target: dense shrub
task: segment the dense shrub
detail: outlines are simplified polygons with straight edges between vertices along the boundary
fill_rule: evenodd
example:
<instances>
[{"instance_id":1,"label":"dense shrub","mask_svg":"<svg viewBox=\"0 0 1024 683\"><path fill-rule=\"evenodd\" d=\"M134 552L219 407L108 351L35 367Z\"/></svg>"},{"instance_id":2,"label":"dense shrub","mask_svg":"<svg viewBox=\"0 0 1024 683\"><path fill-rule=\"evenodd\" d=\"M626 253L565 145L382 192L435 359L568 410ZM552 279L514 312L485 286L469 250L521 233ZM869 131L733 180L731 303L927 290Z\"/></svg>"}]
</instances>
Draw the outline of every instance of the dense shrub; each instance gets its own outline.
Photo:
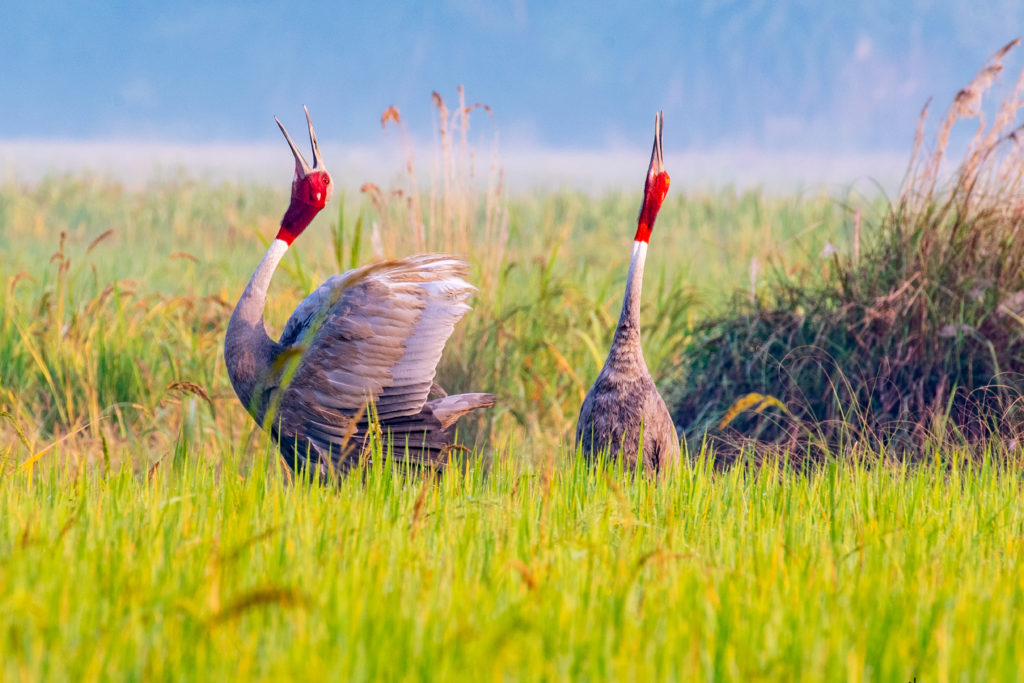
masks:
<instances>
[{"instance_id":1,"label":"dense shrub","mask_svg":"<svg viewBox=\"0 0 1024 683\"><path fill-rule=\"evenodd\" d=\"M695 441L707 434L735 444L735 437L773 442L823 442L833 445L847 438L873 440L918 451L926 443L951 439L975 442L993 435L1009 440L1024 432L1024 415L1019 407L1024 390L1024 240L1024 127L1017 122L1024 82L1024 72L988 125L980 101L1002 68L1002 59L1020 40L1001 49L965 89L960 91L935 132L930 153L921 153L927 106L922 113L909 170L900 193L874 225L866 225L849 255L829 254L828 276L811 281L784 276L777 280L768 302L738 298L730 313L700 323L677 374L677 384L670 393L677 423ZM971 117L980 122L958 168L943 182L943 162L954 123Z\"/></svg>"}]
</instances>

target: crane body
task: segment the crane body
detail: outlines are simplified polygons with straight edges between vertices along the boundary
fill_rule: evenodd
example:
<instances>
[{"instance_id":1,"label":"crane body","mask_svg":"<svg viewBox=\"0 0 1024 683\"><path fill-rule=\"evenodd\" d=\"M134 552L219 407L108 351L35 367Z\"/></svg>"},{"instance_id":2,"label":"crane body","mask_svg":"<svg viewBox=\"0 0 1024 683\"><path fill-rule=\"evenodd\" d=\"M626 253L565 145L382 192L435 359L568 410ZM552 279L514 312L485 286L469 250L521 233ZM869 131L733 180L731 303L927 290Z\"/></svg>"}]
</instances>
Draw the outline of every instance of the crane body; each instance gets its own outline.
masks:
<instances>
[{"instance_id":1,"label":"crane body","mask_svg":"<svg viewBox=\"0 0 1024 683\"><path fill-rule=\"evenodd\" d=\"M593 461L602 451L613 457L620 455L631 468L642 466L647 472L662 472L675 465L680 457L680 442L668 409L651 376L643 356L639 318L643 275L651 233L670 181L664 169L662 146L662 115L660 111L656 120L654 145L633 245L622 307L609 353L597 379L582 403L576 431L576 443L585 458Z\"/></svg>"},{"instance_id":2,"label":"crane body","mask_svg":"<svg viewBox=\"0 0 1024 683\"><path fill-rule=\"evenodd\" d=\"M494 395L478 393L428 398L439 390L433 380L444 346L457 323L470 308L468 302L475 290L465 279L468 269L464 262L452 256L428 254L375 263L329 278L294 310L277 342L270 338L264 326L264 307L271 278L291 244L329 200L332 189L307 110L306 114L315 164L309 166L282 125L278 123L295 156L296 172L290 205L282 220L280 230L247 284L229 321L224 350L228 373L237 396L259 425L269 430L286 461L296 471L306 465L324 477L332 472L343 473L358 463L374 431L378 429L386 451L395 459L435 469L445 464L456 421L473 410L494 405Z\"/></svg>"}]
</instances>

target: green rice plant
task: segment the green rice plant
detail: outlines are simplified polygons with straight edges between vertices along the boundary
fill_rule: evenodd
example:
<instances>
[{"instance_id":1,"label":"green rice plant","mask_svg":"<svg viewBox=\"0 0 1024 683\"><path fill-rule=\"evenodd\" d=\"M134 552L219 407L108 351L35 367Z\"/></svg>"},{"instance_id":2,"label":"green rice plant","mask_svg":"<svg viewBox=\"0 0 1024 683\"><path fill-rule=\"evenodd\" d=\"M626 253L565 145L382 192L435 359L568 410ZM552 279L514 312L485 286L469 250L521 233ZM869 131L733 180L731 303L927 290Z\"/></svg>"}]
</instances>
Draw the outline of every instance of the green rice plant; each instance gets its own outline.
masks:
<instances>
[{"instance_id":1,"label":"green rice plant","mask_svg":"<svg viewBox=\"0 0 1024 683\"><path fill-rule=\"evenodd\" d=\"M509 449L487 466L471 456L464 468L449 468L435 478L412 476L385 458L372 458L362 475L327 485L306 476L289 481L262 444L251 457L224 435L208 435L184 446L186 458L139 472L128 466L145 447L129 445L109 473L77 465L67 452L41 461L33 475L20 467L0 481L0 675L7 679L308 678L447 680L484 677L506 679L813 680L846 678L900 680L1015 680L1024 670L1019 641L1024 619L1019 532L1024 519L1019 463L996 451L977 463L965 452L945 451L941 463L912 467L879 453L802 471L779 462L714 470L712 452L697 453L660 485L643 477L632 480L610 466L588 467L562 450L534 468Z\"/></svg>"}]
</instances>

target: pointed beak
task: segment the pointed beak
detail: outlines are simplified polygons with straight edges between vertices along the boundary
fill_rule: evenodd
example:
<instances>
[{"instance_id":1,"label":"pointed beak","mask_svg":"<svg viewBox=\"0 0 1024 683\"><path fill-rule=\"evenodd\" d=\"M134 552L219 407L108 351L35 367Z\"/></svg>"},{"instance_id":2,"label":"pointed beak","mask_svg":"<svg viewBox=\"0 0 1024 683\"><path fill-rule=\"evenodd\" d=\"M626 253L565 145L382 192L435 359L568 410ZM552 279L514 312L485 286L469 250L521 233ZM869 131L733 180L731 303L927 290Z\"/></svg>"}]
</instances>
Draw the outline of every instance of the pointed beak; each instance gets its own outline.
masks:
<instances>
[{"instance_id":1,"label":"pointed beak","mask_svg":"<svg viewBox=\"0 0 1024 683\"><path fill-rule=\"evenodd\" d=\"M656 116L655 125L655 133L651 159L648 172L648 178L652 179L657 175L665 171L663 158L662 139L663 117L663 111L659 111Z\"/></svg>"},{"instance_id":2,"label":"pointed beak","mask_svg":"<svg viewBox=\"0 0 1024 683\"><path fill-rule=\"evenodd\" d=\"M322 170L324 165L319 148L318 143L308 109L304 106L313 154L314 162L312 166L306 161L291 137L283 125L275 115L274 119L288 143L295 159L296 167L296 177L302 178L308 175L315 170Z\"/></svg>"},{"instance_id":3,"label":"pointed beak","mask_svg":"<svg viewBox=\"0 0 1024 683\"><path fill-rule=\"evenodd\" d=\"M303 105L304 110L307 121L309 135L314 158L313 167L314 170L322 170L324 166L313 125L307 107Z\"/></svg>"}]
</instances>

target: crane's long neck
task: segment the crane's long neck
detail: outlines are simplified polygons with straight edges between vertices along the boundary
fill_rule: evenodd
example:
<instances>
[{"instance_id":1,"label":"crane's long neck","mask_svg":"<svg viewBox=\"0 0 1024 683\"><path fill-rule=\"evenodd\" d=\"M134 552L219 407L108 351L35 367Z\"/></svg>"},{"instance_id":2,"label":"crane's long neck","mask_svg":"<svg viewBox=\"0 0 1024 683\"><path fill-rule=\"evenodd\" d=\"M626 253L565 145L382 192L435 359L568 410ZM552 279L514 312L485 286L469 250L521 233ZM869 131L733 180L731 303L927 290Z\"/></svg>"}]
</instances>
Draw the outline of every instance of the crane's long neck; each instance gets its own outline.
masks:
<instances>
[{"instance_id":1,"label":"crane's long neck","mask_svg":"<svg viewBox=\"0 0 1024 683\"><path fill-rule=\"evenodd\" d=\"M643 274L648 245L645 241L636 240L633 244L633 248L621 312L613 342L613 348L618 347L624 350L634 346L636 351L641 352L640 326L639 319Z\"/></svg>"},{"instance_id":2,"label":"crane's long neck","mask_svg":"<svg viewBox=\"0 0 1024 683\"><path fill-rule=\"evenodd\" d=\"M264 310L269 285L275 271L288 248L288 243L281 239L274 239L249 281L236 306L229 322L225 339L225 360L229 376L238 397L250 412L254 411L253 398L254 390L269 369L278 350L277 345L267 334L264 324Z\"/></svg>"}]
</instances>

